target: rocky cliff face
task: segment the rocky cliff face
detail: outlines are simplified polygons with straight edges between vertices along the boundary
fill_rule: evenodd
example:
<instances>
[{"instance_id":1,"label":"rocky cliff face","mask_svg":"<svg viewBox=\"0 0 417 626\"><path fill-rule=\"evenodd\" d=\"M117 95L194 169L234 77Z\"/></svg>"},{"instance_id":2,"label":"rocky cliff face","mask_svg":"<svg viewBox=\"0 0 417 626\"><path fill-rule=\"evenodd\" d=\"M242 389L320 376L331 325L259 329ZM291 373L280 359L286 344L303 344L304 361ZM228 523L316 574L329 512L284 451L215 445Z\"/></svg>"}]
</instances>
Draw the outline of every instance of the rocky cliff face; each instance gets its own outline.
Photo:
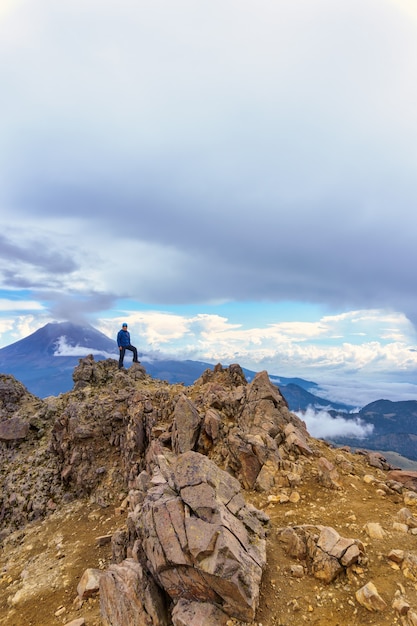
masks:
<instances>
[{"instance_id":1,"label":"rocky cliff face","mask_svg":"<svg viewBox=\"0 0 417 626\"><path fill-rule=\"evenodd\" d=\"M379 454L351 455L348 450L338 451L309 437L303 422L290 412L286 402L264 371L248 384L238 364L206 371L190 388L151 379L140 364L119 372L116 360L99 361L87 356L74 371L74 391L41 401L32 395L13 377L0 375L0 426L1 480L0 509L4 595L1 613L14 625L68 623L69 608L59 606L49 621L32 610L38 591L26 565L18 580L11 577L12 559L18 560L18 543L54 518L82 502L103 511L114 510L119 527L98 538L100 547L107 545L108 555L94 566L86 561L78 581L72 611L81 611L97 602L97 614L78 618L78 623L128 626L132 624L189 626L251 623L261 615L263 625L307 622L314 624L367 624L373 621L353 621L376 611L384 615L395 599L397 603L387 618L406 624L417 624L416 559L406 542L415 542L417 522L411 508L415 504L413 474L389 473L390 468ZM367 528L355 524L366 497L358 481L366 478L374 497L386 500L403 534L384 557L400 571L406 571L414 589L406 595L404 579L389 602L382 597L371 578L366 586L366 567L372 571L370 541L378 541L378 532L388 534L380 523L367 519ZM317 585L344 591L346 598L333 623L325 611L317 611ZM275 593L281 574L291 579L285 590ZM304 594L292 588L293 581L304 582ZM307 598L302 617L298 614L303 595ZM359 512L346 513L355 501ZM336 527L327 522L332 511ZM351 616L347 622L340 621L340 614ZM369 474L369 463L378 476ZM346 489L356 494L348 499ZM271 587L265 598L265 584Z\"/></svg>"}]
</instances>

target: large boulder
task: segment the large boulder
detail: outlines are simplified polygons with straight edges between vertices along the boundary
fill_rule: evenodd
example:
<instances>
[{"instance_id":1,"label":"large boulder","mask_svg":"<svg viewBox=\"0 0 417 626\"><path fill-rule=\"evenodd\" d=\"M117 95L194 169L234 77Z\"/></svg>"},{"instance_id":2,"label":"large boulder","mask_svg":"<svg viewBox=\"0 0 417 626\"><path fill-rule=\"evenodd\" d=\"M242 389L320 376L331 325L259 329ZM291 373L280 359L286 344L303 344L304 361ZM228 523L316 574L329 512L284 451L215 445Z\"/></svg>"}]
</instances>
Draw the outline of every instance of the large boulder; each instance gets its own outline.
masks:
<instances>
[{"instance_id":1,"label":"large boulder","mask_svg":"<svg viewBox=\"0 0 417 626\"><path fill-rule=\"evenodd\" d=\"M401 470L392 470L387 473L387 480L395 481L401 484L406 488L417 492L417 471L407 470Z\"/></svg>"},{"instance_id":2,"label":"large boulder","mask_svg":"<svg viewBox=\"0 0 417 626\"><path fill-rule=\"evenodd\" d=\"M269 463L270 467L278 468L281 460L293 452L297 455L310 455L311 451L307 443L308 435L305 425L300 419L290 412L286 401L276 386L272 384L266 371L262 371L256 375L248 387L245 400L235 428L231 429L228 438L228 464L245 488L253 489L257 483L258 476L265 465Z\"/></svg>"},{"instance_id":3,"label":"large boulder","mask_svg":"<svg viewBox=\"0 0 417 626\"><path fill-rule=\"evenodd\" d=\"M266 557L265 525L268 520L264 514L245 504L239 482L203 455L189 451L177 456L158 455L155 460L151 486L129 517L129 528L139 539L144 558L154 579L166 592L176 605L181 601L212 604L226 614L235 618L249 621L254 618L259 599L259 588Z\"/></svg>"},{"instance_id":4,"label":"large boulder","mask_svg":"<svg viewBox=\"0 0 417 626\"><path fill-rule=\"evenodd\" d=\"M104 626L130 626L137 624L143 626L165 626L169 625L168 612L164 600L152 577L150 577L140 564L132 559L126 559L120 564L112 564L107 571L101 574L99 583L100 595L100 608Z\"/></svg>"}]
</instances>

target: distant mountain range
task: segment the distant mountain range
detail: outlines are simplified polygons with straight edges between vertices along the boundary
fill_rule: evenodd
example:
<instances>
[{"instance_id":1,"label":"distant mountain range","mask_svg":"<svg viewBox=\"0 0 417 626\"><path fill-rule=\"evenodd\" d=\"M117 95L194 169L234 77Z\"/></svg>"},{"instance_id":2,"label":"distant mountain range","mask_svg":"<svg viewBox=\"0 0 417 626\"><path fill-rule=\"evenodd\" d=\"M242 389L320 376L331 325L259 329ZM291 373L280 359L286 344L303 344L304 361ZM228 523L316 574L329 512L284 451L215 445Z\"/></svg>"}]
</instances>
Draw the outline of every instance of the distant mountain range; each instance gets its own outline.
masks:
<instances>
[{"instance_id":1,"label":"distant mountain range","mask_svg":"<svg viewBox=\"0 0 417 626\"><path fill-rule=\"evenodd\" d=\"M371 436L361 442L368 449L394 451L412 460L417 460L417 401L412 400L393 402L389 400L380 399L367 405L357 412L349 415L350 419L360 419L363 423L372 424L374 428ZM333 439L336 444L349 445L353 447L358 447L358 440L345 437L338 437ZM330 414L335 417L339 415L347 416L331 410Z\"/></svg>"},{"instance_id":2,"label":"distant mountain range","mask_svg":"<svg viewBox=\"0 0 417 626\"><path fill-rule=\"evenodd\" d=\"M0 372L12 375L24 384L30 392L39 397L55 396L73 389L72 373L80 358L92 353L96 360L118 359L117 343L90 325L83 326L67 322L48 324L22 340L0 349ZM379 450L390 450L417 461L417 401L392 402L388 400L378 400L364 407L357 413L351 413L353 406L329 401L313 393L320 388L317 383L300 378L291 378L270 374L271 381L278 386L288 403L290 410L299 412L311 407L317 410L327 410L333 418L341 416L345 419L359 420L374 426L373 434L364 440L344 438L333 438L334 443ZM208 368L213 368L214 364L200 361L165 359L139 352L139 358L150 376L172 383L192 384ZM252 380L256 372L242 368L248 381ZM128 352L124 364L129 368L130 356Z\"/></svg>"}]
</instances>

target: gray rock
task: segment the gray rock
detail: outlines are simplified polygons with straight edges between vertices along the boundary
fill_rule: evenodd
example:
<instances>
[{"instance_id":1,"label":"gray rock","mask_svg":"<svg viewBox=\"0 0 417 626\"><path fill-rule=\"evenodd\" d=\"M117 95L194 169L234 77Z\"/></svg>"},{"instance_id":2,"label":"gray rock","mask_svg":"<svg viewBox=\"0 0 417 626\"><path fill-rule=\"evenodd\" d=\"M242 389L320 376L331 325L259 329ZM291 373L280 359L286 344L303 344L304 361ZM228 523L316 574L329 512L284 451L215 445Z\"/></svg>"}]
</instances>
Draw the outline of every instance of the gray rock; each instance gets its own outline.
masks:
<instances>
[{"instance_id":1,"label":"gray rock","mask_svg":"<svg viewBox=\"0 0 417 626\"><path fill-rule=\"evenodd\" d=\"M245 506L243 499L239 498L240 486L237 480L222 470L206 457L198 453L189 451L172 460L175 489L161 482L150 488L140 509L134 514L136 529L151 572L157 582L177 604L181 600L213 604L230 616L245 620L253 620L259 599L259 588L263 569L266 563L265 531L259 516Z\"/></svg>"},{"instance_id":2,"label":"gray rock","mask_svg":"<svg viewBox=\"0 0 417 626\"><path fill-rule=\"evenodd\" d=\"M214 605L209 603L188 601L181 598L172 611L172 621L174 626L226 626L228 622L229 616Z\"/></svg>"},{"instance_id":3,"label":"gray rock","mask_svg":"<svg viewBox=\"0 0 417 626\"><path fill-rule=\"evenodd\" d=\"M9 442L17 441L26 438L29 432L29 424L18 417L12 417L9 419L0 421L0 441Z\"/></svg>"},{"instance_id":4,"label":"gray rock","mask_svg":"<svg viewBox=\"0 0 417 626\"><path fill-rule=\"evenodd\" d=\"M140 564L132 559L126 559L120 564L111 565L100 577L100 609L104 626L130 626L137 624L143 626L167 626L170 622L164 596L153 580L146 572Z\"/></svg>"},{"instance_id":5,"label":"gray rock","mask_svg":"<svg viewBox=\"0 0 417 626\"><path fill-rule=\"evenodd\" d=\"M181 395L175 406L173 416L172 443L172 447L175 453L179 454L189 450L193 450L198 439L202 419L198 411L191 401L185 395Z\"/></svg>"}]
</instances>

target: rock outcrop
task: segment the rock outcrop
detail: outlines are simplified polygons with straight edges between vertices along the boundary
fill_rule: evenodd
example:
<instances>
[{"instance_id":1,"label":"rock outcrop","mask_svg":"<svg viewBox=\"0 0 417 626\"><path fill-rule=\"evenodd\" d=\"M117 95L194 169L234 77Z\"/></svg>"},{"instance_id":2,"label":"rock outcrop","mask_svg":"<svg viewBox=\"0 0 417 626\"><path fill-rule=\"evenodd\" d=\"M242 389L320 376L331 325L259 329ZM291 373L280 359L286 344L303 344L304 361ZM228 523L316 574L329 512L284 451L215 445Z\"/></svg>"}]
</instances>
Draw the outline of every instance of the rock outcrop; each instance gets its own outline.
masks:
<instances>
[{"instance_id":1,"label":"rock outcrop","mask_svg":"<svg viewBox=\"0 0 417 626\"><path fill-rule=\"evenodd\" d=\"M256 620L263 577L268 566L267 543L276 507L301 507L306 487L326 494L327 503L344 500L347 486L358 490L354 458L347 449L331 453L309 436L304 423L289 411L287 402L265 372L260 372L249 384L238 364L206 371L190 388L151 379L140 363L120 372L114 359L97 362L89 355L74 369L74 391L44 400L33 397L14 377L0 376L0 452L2 456L0 506L1 538L76 499L87 499L103 509L113 505L117 493L120 527L110 535L99 535L98 545L111 544L111 563L101 568L88 568L77 585L77 607L99 598L103 626L129 626L135 623L150 626L215 626ZM292 508L280 517L285 523L273 531L288 562L289 585L306 577L329 588L342 580L355 583L350 600L365 611L389 612L390 608L407 624L413 624L414 608L404 591L387 601L372 582L364 580L368 559L369 542L383 542L394 533L411 538L417 533L417 489L413 472L382 473L389 469L381 455L361 455L367 470L359 480L382 499L391 498L398 506L389 529L369 518L359 526L352 512L341 529L322 523L314 501L305 502L309 512L302 523L291 522ZM414 586L417 580L417 558L412 550L401 550L397 545L384 558ZM9 596L12 607L28 597L18 590ZM261 508L249 503L247 494L263 503ZM297 598L289 605L297 612Z\"/></svg>"}]
</instances>

